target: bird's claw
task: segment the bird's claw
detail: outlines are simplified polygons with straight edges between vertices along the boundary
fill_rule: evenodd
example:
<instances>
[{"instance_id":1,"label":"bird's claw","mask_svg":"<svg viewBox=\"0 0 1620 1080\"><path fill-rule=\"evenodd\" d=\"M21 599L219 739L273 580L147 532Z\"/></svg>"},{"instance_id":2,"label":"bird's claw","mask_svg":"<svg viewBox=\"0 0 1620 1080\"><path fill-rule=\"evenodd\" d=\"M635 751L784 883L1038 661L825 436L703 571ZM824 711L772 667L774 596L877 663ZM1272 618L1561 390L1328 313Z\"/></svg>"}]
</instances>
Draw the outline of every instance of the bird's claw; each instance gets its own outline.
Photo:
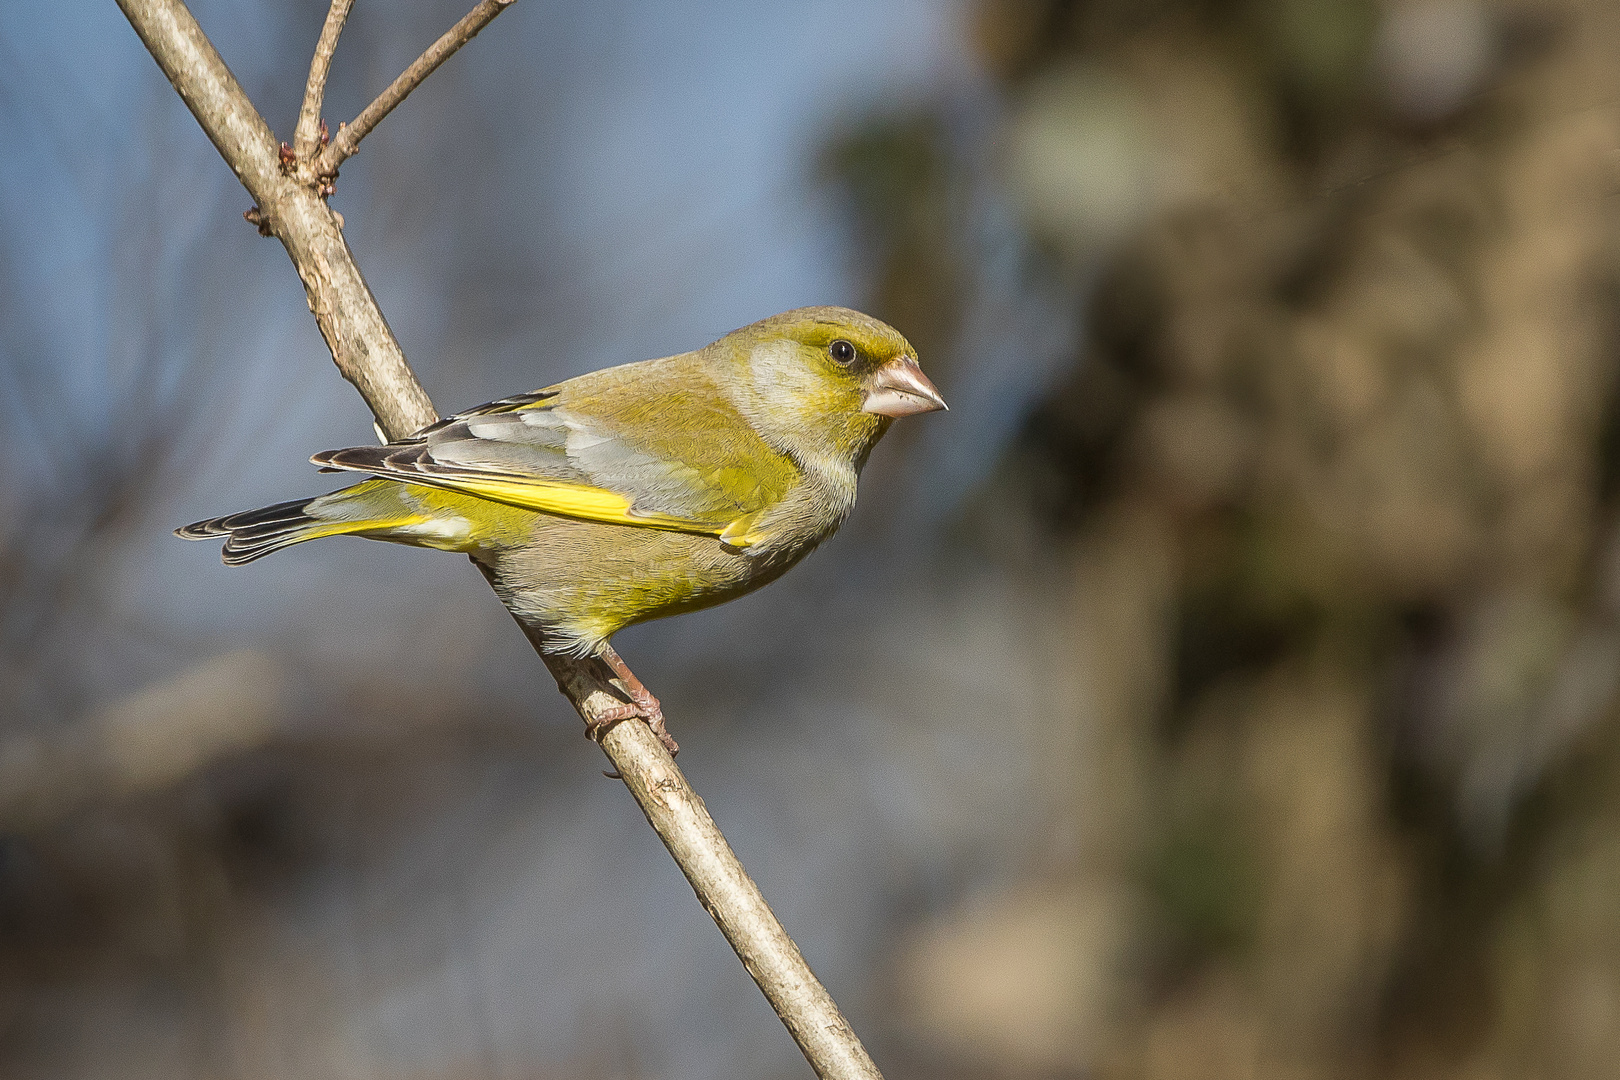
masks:
<instances>
[{"instance_id":1,"label":"bird's claw","mask_svg":"<svg viewBox=\"0 0 1620 1080\"><path fill-rule=\"evenodd\" d=\"M609 730L619 722L630 719L642 719L673 758L679 751L679 745L667 729L659 703L653 699L645 702L632 702L615 705L601 711L593 721L587 723L587 736L599 743Z\"/></svg>"}]
</instances>

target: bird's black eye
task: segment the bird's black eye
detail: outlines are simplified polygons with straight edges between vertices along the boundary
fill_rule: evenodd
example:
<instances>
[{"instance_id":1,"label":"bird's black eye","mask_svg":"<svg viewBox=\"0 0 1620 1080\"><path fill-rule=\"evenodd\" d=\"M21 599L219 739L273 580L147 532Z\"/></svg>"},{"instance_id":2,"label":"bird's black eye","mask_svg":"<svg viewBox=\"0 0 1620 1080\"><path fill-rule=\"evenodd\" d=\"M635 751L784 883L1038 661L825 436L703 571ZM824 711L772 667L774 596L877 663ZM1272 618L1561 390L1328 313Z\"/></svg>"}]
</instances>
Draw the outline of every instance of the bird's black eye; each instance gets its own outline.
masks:
<instances>
[{"instance_id":1,"label":"bird's black eye","mask_svg":"<svg viewBox=\"0 0 1620 1080\"><path fill-rule=\"evenodd\" d=\"M855 347L848 341L841 338L832 342L829 348L829 354L835 362L842 366L847 366L853 363L857 354Z\"/></svg>"}]
</instances>

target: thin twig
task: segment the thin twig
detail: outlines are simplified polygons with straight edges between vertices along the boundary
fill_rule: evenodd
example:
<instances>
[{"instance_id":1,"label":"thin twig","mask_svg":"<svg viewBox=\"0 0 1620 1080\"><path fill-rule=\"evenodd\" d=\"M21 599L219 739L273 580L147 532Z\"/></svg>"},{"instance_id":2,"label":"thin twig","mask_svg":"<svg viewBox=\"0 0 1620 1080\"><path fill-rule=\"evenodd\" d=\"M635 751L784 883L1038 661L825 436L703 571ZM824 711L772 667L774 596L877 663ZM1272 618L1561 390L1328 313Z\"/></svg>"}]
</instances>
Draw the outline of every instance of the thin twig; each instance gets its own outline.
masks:
<instances>
[{"instance_id":1,"label":"thin twig","mask_svg":"<svg viewBox=\"0 0 1620 1080\"><path fill-rule=\"evenodd\" d=\"M260 226L282 241L304 283L312 312L341 372L358 388L388 438L401 438L438 418L430 401L415 378L344 241L338 221L316 188L282 172L276 140L181 0L118 0L119 6L226 161L256 201ZM721 930L822 1080L882 1080L876 1067L751 880L682 773L646 724L626 720L606 729L600 745ZM624 700L600 662L541 655L549 670L589 727ZM457 40L409 83L413 86L455 48ZM493 17L493 12L464 35L463 41Z\"/></svg>"},{"instance_id":2,"label":"thin twig","mask_svg":"<svg viewBox=\"0 0 1620 1080\"><path fill-rule=\"evenodd\" d=\"M295 131L293 146L296 157L307 160L321 147L321 115L325 87L334 53L354 0L332 0L330 7L313 55Z\"/></svg>"},{"instance_id":3,"label":"thin twig","mask_svg":"<svg viewBox=\"0 0 1620 1080\"><path fill-rule=\"evenodd\" d=\"M356 151L361 140L429 75L451 55L475 36L516 0L483 0L423 53L350 123L341 126L328 145L316 159L316 175L327 177L335 175L343 162Z\"/></svg>"}]
</instances>

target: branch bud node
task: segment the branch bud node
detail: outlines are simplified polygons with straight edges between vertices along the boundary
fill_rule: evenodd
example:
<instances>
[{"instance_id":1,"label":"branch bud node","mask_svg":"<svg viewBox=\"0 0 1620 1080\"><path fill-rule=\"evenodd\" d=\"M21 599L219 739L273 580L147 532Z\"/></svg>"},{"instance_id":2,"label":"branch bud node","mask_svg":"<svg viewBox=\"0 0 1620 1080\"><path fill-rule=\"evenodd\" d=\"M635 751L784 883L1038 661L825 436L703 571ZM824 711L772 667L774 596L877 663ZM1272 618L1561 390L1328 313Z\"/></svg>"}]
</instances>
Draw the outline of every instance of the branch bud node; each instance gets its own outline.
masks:
<instances>
[{"instance_id":1,"label":"branch bud node","mask_svg":"<svg viewBox=\"0 0 1620 1080\"><path fill-rule=\"evenodd\" d=\"M256 205L251 207L243 213L244 219L255 226L259 234L263 237L270 237L272 233L268 216L262 213L259 207Z\"/></svg>"}]
</instances>

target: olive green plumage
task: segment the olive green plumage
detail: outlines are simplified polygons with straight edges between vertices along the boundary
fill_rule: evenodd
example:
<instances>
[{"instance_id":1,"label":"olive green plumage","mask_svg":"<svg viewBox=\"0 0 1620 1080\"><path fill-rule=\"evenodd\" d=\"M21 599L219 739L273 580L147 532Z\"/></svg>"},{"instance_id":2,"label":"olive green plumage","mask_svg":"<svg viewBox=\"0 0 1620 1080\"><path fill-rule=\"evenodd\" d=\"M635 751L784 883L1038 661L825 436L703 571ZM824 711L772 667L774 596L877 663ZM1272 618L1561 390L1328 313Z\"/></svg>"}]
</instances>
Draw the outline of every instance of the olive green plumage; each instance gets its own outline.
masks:
<instances>
[{"instance_id":1,"label":"olive green plumage","mask_svg":"<svg viewBox=\"0 0 1620 1080\"><path fill-rule=\"evenodd\" d=\"M344 534L467 553L486 568L501 598L551 652L580 656L605 649L608 637L629 624L722 603L775 579L836 530L854 506L858 471L894 417L944 408L903 336L883 323L849 309L828 307L794 310L742 328L695 352L611 368L449 417L400 442L321 453L311 460L329 469L369 472L375 478L326 495L189 525L176 532L187 539L225 536L224 560L236 565L305 539Z\"/></svg>"}]
</instances>

